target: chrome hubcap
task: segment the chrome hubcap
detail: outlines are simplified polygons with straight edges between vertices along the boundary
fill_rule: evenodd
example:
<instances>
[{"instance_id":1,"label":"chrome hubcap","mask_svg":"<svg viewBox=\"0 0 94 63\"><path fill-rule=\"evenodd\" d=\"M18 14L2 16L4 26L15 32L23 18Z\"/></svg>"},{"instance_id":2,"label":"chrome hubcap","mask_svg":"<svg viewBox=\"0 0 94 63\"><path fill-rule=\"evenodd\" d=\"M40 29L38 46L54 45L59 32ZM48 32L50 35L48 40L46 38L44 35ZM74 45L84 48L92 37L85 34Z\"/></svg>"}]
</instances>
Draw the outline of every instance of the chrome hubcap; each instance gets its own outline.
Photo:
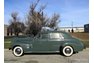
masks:
<instances>
[{"instance_id":1,"label":"chrome hubcap","mask_svg":"<svg viewBox=\"0 0 94 63\"><path fill-rule=\"evenodd\" d=\"M21 53L21 49L19 48L18 47L15 51L15 53L20 54Z\"/></svg>"},{"instance_id":2,"label":"chrome hubcap","mask_svg":"<svg viewBox=\"0 0 94 63\"><path fill-rule=\"evenodd\" d=\"M66 54L70 54L71 53L71 49L70 48L66 48L65 51Z\"/></svg>"}]
</instances>

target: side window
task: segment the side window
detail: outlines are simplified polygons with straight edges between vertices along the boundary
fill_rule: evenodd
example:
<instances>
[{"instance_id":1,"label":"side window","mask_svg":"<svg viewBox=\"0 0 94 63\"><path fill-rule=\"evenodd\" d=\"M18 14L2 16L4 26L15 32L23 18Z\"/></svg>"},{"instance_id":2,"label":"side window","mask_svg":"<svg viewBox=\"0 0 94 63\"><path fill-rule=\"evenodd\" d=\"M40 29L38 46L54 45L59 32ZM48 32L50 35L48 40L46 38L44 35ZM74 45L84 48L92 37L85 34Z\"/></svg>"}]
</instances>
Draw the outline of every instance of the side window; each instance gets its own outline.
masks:
<instances>
[{"instance_id":1,"label":"side window","mask_svg":"<svg viewBox=\"0 0 94 63\"><path fill-rule=\"evenodd\" d=\"M60 37L59 33L50 33L50 38L60 38Z\"/></svg>"},{"instance_id":2,"label":"side window","mask_svg":"<svg viewBox=\"0 0 94 63\"><path fill-rule=\"evenodd\" d=\"M57 33L50 33L50 38L53 39L53 38L58 39L62 39L60 38L64 39L65 38L61 35L63 34Z\"/></svg>"},{"instance_id":3,"label":"side window","mask_svg":"<svg viewBox=\"0 0 94 63\"><path fill-rule=\"evenodd\" d=\"M49 35L47 34L43 34L42 33L41 38L44 39L48 38Z\"/></svg>"}]
</instances>

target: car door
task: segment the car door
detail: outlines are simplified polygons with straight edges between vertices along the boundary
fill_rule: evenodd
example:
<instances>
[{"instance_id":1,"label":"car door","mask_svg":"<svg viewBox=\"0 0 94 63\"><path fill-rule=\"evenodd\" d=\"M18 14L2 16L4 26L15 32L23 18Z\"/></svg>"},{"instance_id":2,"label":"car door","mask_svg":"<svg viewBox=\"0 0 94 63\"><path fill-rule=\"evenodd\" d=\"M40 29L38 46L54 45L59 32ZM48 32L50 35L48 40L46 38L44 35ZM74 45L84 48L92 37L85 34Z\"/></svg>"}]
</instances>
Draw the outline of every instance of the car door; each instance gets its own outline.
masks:
<instances>
[{"instance_id":1,"label":"car door","mask_svg":"<svg viewBox=\"0 0 94 63\"><path fill-rule=\"evenodd\" d=\"M59 33L50 33L50 35L49 33L50 37L48 41L49 44L50 42L49 47L50 45L50 50L53 51L59 51L60 46L62 43L63 41L64 43L64 37Z\"/></svg>"},{"instance_id":2,"label":"car door","mask_svg":"<svg viewBox=\"0 0 94 63\"><path fill-rule=\"evenodd\" d=\"M41 34L39 38L36 38L32 41L34 41L33 44L33 51L44 52L42 51L46 52L44 51L49 51L49 46L48 41L49 35L46 33L42 33L44 34Z\"/></svg>"}]
</instances>

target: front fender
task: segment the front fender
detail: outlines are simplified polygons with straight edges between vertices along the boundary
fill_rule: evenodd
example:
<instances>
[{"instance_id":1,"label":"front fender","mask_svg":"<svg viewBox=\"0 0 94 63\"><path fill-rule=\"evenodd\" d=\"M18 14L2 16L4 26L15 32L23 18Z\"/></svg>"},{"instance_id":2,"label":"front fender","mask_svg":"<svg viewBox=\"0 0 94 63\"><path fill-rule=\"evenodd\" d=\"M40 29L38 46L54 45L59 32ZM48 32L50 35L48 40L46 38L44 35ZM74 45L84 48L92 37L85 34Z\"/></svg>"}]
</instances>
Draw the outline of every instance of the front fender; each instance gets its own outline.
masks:
<instances>
[{"instance_id":1,"label":"front fender","mask_svg":"<svg viewBox=\"0 0 94 63\"><path fill-rule=\"evenodd\" d=\"M23 48L24 52L26 52L30 50L31 46L28 44L14 44L16 45L12 46L11 50L12 49L13 51L14 47L19 46Z\"/></svg>"}]
</instances>

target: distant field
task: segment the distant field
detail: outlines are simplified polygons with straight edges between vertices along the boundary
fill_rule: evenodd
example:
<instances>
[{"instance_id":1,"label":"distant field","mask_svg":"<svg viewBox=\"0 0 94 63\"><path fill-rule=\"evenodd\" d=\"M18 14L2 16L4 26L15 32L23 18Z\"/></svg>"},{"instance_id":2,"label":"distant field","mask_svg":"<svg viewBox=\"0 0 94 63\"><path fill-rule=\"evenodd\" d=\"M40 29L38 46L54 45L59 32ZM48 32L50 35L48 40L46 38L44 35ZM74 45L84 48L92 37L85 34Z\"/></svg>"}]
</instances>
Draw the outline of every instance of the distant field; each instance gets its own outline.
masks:
<instances>
[{"instance_id":1,"label":"distant field","mask_svg":"<svg viewBox=\"0 0 94 63\"><path fill-rule=\"evenodd\" d=\"M85 46L85 47L89 47L89 33L70 33L71 35L78 38L82 40Z\"/></svg>"},{"instance_id":2,"label":"distant field","mask_svg":"<svg viewBox=\"0 0 94 63\"><path fill-rule=\"evenodd\" d=\"M87 33L70 33L71 35L78 38L82 40L85 46L85 47L89 47L89 34ZM4 41L4 47L5 49L10 47L11 43L11 37L7 38L5 38Z\"/></svg>"},{"instance_id":3,"label":"distant field","mask_svg":"<svg viewBox=\"0 0 94 63\"><path fill-rule=\"evenodd\" d=\"M69 33L72 35L83 40L89 40L89 33Z\"/></svg>"}]
</instances>

